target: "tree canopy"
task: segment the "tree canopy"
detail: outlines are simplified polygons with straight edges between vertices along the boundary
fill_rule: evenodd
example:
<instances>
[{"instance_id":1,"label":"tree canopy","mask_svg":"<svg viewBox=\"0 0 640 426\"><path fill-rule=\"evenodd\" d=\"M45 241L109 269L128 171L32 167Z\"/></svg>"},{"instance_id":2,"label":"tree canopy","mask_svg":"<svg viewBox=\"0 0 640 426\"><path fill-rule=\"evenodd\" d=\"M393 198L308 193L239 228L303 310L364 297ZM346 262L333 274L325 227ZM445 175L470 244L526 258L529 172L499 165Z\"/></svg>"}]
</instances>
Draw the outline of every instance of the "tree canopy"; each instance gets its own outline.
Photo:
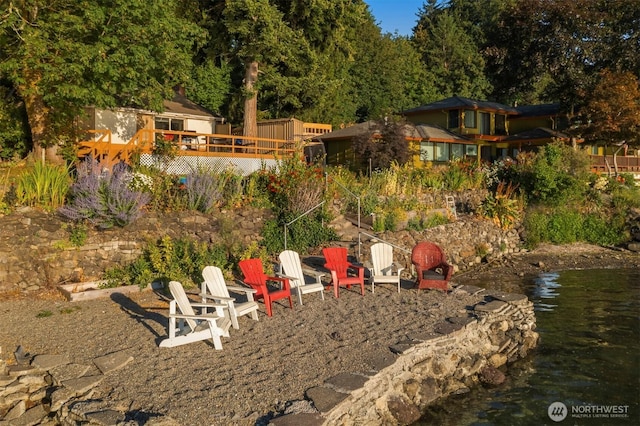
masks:
<instances>
[{"instance_id":1,"label":"tree canopy","mask_svg":"<svg viewBox=\"0 0 640 426\"><path fill-rule=\"evenodd\" d=\"M145 2L130 0L79 2L64 0L33 0L10 2L0 21L0 77L8 80L23 102L35 150L49 147L53 158L56 145L69 134L70 124L81 112L83 107L93 105L101 107L133 106L161 110L163 99L170 97L173 85L187 80L191 67L192 44L205 35L197 25L181 17L178 11L179 2L172 0L152 0Z\"/></svg>"},{"instance_id":2,"label":"tree canopy","mask_svg":"<svg viewBox=\"0 0 640 426\"><path fill-rule=\"evenodd\" d=\"M640 90L637 78L631 72L616 73L606 69L599 73L598 82L585 107L583 114L586 126L584 130L585 135L598 142L606 144L620 144L625 143L631 145L640 144Z\"/></svg>"},{"instance_id":3,"label":"tree canopy","mask_svg":"<svg viewBox=\"0 0 640 426\"><path fill-rule=\"evenodd\" d=\"M163 99L171 98L174 85L183 84L189 97L246 129L245 134L255 134L256 120L270 118L291 118L337 125L372 120L453 95L501 102L509 105L560 101L567 115L575 117L588 110L593 122L608 119L592 111L590 101L602 79L602 70L637 81L640 74L640 9L631 0L427 0L417 12L418 22L410 37L382 33L364 0L148 0L99 0L87 3L64 0L12 0L0 12L0 89L4 95L0 100L0 157L23 151L31 139L37 151L48 146L53 156L57 145L74 139L71 124L85 106L111 107L124 106L161 110Z\"/></svg>"}]
</instances>

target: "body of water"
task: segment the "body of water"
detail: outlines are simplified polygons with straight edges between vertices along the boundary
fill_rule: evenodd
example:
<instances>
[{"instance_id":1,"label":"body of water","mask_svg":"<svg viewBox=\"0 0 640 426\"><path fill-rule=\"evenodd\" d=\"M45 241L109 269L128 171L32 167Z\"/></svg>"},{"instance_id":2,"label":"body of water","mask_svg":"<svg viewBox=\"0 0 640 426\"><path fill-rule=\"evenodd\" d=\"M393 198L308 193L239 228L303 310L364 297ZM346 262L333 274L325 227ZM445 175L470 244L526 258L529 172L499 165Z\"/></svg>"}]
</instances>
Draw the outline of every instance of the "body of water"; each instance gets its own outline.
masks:
<instances>
[{"instance_id":1,"label":"body of water","mask_svg":"<svg viewBox=\"0 0 640 426\"><path fill-rule=\"evenodd\" d=\"M432 408L419 425L615 425L640 424L640 269L622 270L595 270L567 271L540 275L534 282L523 283L523 291L535 304L538 331L540 335L539 347L526 359L509 366L507 383L495 388L474 388L470 393L448 399L442 404Z\"/></svg>"}]
</instances>

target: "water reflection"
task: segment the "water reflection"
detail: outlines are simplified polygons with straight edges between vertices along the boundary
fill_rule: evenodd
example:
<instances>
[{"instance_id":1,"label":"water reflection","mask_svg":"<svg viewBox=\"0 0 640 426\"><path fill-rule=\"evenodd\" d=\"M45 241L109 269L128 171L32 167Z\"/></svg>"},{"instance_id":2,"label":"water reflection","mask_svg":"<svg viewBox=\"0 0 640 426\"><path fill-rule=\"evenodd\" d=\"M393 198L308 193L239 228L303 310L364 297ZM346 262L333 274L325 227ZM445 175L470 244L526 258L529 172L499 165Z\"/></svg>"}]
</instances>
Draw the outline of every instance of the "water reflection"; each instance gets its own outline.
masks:
<instances>
[{"instance_id":1,"label":"water reflection","mask_svg":"<svg viewBox=\"0 0 640 426\"><path fill-rule=\"evenodd\" d=\"M589 270L542 274L531 282L522 282L522 290L535 304L538 330L541 338L539 347L531 356L509 367L507 383L496 389L475 388L470 394L448 399L444 404L432 409L419 424L456 425L537 425L545 424L606 425L636 424L640 419L640 270ZM627 406L627 417L572 417L571 407L610 406ZM569 416L561 423L552 422L547 412L550 404L556 400L568 406Z\"/></svg>"}]
</instances>

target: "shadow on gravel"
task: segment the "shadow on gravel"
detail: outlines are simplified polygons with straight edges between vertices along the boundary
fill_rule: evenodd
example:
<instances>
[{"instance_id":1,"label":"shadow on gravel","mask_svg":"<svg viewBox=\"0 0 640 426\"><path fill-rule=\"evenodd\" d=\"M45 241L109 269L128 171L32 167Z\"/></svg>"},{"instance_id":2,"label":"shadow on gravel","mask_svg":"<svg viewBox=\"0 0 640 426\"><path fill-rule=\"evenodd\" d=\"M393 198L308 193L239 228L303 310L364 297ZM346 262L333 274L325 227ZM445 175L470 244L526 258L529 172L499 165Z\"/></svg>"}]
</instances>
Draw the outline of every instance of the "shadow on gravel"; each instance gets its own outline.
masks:
<instances>
[{"instance_id":1,"label":"shadow on gravel","mask_svg":"<svg viewBox=\"0 0 640 426\"><path fill-rule=\"evenodd\" d=\"M112 301L120 305L121 309L131 317L150 331L156 338L156 340L166 337L159 334L154 327L149 324L151 320L161 325L163 330L166 328L167 322L167 317L159 313L154 312L141 306L135 301L123 294L119 293L113 293L111 296Z\"/></svg>"}]
</instances>

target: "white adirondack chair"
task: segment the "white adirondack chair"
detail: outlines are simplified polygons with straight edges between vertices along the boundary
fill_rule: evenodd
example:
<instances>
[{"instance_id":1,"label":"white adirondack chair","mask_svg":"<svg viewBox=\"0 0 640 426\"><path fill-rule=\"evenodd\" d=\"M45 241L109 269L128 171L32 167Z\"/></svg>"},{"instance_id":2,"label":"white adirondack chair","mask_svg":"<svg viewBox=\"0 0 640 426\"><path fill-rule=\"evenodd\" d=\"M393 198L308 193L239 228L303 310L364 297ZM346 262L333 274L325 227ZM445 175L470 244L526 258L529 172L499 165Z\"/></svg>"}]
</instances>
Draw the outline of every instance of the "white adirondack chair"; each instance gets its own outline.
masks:
<instances>
[{"instance_id":1,"label":"white adirondack chair","mask_svg":"<svg viewBox=\"0 0 640 426\"><path fill-rule=\"evenodd\" d=\"M370 269L370 280L372 287L372 293L375 293L375 284L392 283L397 284L398 292L400 292L400 273L404 268L393 261L393 248L390 244L379 242L371 246L371 260L372 266Z\"/></svg>"},{"instance_id":2,"label":"white adirondack chair","mask_svg":"<svg viewBox=\"0 0 640 426\"><path fill-rule=\"evenodd\" d=\"M220 268L213 266L206 266L203 270L202 275L204 279L201 286L201 296L204 303L211 299L216 303L224 304L228 311L234 329L239 329L238 318L249 313L254 320L258 321L258 303L254 301L253 294L257 292L254 289L235 286L227 286L225 279ZM229 291L237 293L244 293L247 298L247 302L237 303L235 298L230 297Z\"/></svg>"},{"instance_id":3,"label":"white adirondack chair","mask_svg":"<svg viewBox=\"0 0 640 426\"><path fill-rule=\"evenodd\" d=\"M229 318L224 316L224 309L226 305L211 303L194 303L189 300L181 283L176 281L171 281L168 287L174 299L170 302L169 323L169 336L160 342L159 347L172 347L208 339L212 339L215 349L222 350L221 336L229 337L228 330L231 324ZM206 313L196 314L193 308L201 308L205 313L207 308L214 308L216 313Z\"/></svg>"},{"instance_id":4,"label":"white adirondack chair","mask_svg":"<svg viewBox=\"0 0 640 426\"><path fill-rule=\"evenodd\" d=\"M279 257L281 268L281 272L277 275L289 279L292 290L295 289L300 304L303 306L302 295L315 292L319 292L323 301L324 299L324 286L321 281L323 274L307 269L303 269L298 252L290 250L286 250L280 253ZM307 278L311 278L315 277L315 282L308 282Z\"/></svg>"}]
</instances>

